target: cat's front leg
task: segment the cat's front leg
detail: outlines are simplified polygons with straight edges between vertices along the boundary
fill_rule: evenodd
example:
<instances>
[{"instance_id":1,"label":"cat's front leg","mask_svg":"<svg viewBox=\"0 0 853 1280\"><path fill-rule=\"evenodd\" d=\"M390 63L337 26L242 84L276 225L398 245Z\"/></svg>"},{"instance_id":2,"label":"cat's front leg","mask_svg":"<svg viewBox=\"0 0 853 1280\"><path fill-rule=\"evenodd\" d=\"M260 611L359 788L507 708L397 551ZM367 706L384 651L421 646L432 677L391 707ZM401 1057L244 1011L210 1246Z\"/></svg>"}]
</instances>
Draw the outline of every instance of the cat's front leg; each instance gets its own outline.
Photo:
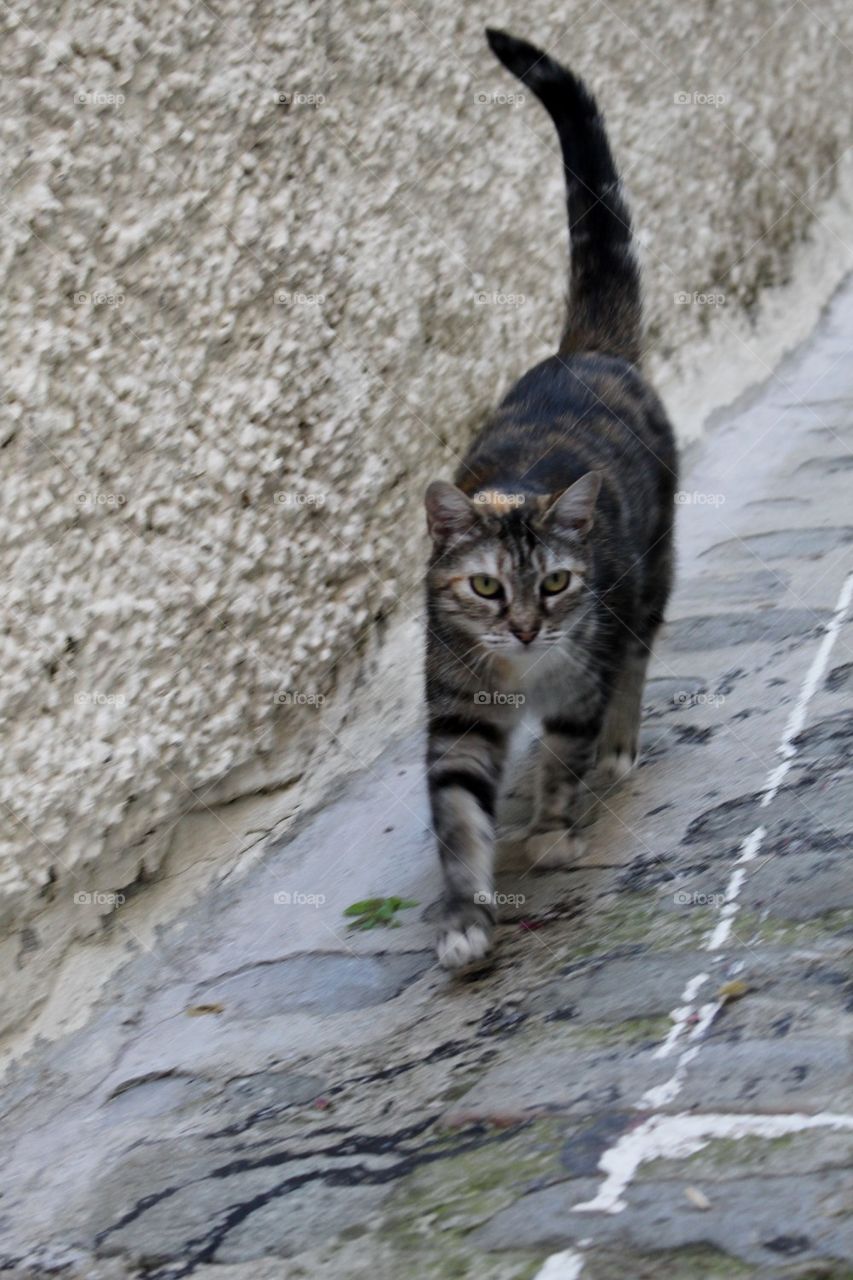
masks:
<instances>
[{"instance_id":1,"label":"cat's front leg","mask_svg":"<svg viewBox=\"0 0 853 1280\"><path fill-rule=\"evenodd\" d=\"M584 719L567 716L547 716L543 723L537 779L534 815L526 843L526 851L532 867L546 868L570 865L585 846L577 831L581 795L586 777L595 762L603 718L603 708Z\"/></svg>"},{"instance_id":2,"label":"cat's front leg","mask_svg":"<svg viewBox=\"0 0 853 1280\"><path fill-rule=\"evenodd\" d=\"M428 755L428 782L433 822L444 878L444 901L437 945L438 960L447 969L457 969L482 958L490 950L495 920L493 877L495 834L495 807L506 745L504 728L489 721L437 714L430 719Z\"/></svg>"}]
</instances>

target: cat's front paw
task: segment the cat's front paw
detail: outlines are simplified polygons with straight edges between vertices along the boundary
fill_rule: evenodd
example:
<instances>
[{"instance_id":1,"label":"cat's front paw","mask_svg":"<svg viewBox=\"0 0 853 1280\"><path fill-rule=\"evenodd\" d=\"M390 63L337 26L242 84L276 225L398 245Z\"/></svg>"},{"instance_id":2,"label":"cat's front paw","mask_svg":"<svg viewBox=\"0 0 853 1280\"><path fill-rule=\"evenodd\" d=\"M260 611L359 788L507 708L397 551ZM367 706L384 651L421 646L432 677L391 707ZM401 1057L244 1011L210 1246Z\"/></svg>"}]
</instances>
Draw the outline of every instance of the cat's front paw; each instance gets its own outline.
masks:
<instances>
[{"instance_id":1,"label":"cat's front paw","mask_svg":"<svg viewBox=\"0 0 853 1280\"><path fill-rule=\"evenodd\" d=\"M628 776L637 766L638 754L636 750L626 750L609 752L601 758L598 767L599 776L603 782L615 783Z\"/></svg>"},{"instance_id":2,"label":"cat's front paw","mask_svg":"<svg viewBox=\"0 0 853 1280\"><path fill-rule=\"evenodd\" d=\"M566 829L554 829L556 830L541 831L529 837L525 847L531 869L550 869L564 867L573 865L586 849L586 841Z\"/></svg>"},{"instance_id":3,"label":"cat's front paw","mask_svg":"<svg viewBox=\"0 0 853 1280\"><path fill-rule=\"evenodd\" d=\"M491 949L493 937L493 923L487 911L472 903L470 908L454 910L448 914L439 931L437 942L437 955L440 966L451 971L462 969L483 959Z\"/></svg>"}]
</instances>

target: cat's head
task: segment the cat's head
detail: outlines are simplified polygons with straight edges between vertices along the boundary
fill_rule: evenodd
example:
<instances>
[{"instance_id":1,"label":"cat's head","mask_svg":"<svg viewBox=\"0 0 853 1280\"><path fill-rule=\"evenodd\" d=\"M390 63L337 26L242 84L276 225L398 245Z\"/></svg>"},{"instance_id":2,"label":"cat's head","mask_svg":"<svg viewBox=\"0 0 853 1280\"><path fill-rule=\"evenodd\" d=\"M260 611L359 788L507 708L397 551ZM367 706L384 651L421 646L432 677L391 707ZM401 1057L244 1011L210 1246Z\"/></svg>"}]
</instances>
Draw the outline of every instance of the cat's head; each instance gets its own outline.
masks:
<instances>
[{"instance_id":1,"label":"cat's head","mask_svg":"<svg viewBox=\"0 0 853 1280\"><path fill-rule=\"evenodd\" d=\"M589 472L559 495L537 496L486 490L468 496L454 485L443 481L432 482L426 493L427 526L434 545L427 582L433 607L486 649L508 656L524 650L542 651L566 638L587 602L591 562L590 532L601 481L599 473Z\"/></svg>"}]
</instances>

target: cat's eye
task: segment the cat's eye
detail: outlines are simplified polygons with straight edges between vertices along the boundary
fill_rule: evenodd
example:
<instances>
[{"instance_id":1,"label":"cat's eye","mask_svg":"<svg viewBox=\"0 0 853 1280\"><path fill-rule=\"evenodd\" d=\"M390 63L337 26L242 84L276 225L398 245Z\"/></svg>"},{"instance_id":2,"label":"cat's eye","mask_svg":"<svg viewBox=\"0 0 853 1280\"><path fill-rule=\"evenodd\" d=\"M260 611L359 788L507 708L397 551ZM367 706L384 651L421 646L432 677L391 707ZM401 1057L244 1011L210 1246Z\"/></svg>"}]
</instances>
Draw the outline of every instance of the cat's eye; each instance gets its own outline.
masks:
<instances>
[{"instance_id":1,"label":"cat's eye","mask_svg":"<svg viewBox=\"0 0 853 1280\"><path fill-rule=\"evenodd\" d=\"M501 594L501 585L499 580L492 576L484 574L480 574L470 577L470 585L475 594L487 598L493 598Z\"/></svg>"},{"instance_id":2,"label":"cat's eye","mask_svg":"<svg viewBox=\"0 0 853 1280\"><path fill-rule=\"evenodd\" d=\"M545 576L542 581L542 589L545 594L552 595L558 594L565 590L569 583L570 575L568 571L564 570L558 570L550 573Z\"/></svg>"}]
</instances>

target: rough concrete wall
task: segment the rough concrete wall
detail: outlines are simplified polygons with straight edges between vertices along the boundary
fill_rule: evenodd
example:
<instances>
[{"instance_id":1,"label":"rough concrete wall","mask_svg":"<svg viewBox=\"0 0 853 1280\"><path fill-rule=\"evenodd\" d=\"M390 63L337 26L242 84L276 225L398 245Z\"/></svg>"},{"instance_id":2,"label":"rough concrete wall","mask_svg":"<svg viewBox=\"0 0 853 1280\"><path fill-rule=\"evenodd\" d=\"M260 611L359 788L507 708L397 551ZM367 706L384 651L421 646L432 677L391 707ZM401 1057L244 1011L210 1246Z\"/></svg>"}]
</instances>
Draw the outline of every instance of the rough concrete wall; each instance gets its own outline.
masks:
<instances>
[{"instance_id":1,"label":"rough concrete wall","mask_svg":"<svg viewBox=\"0 0 853 1280\"><path fill-rule=\"evenodd\" d=\"M37 976L74 933L93 929L111 894L156 868L180 813L218 796L298 777L316 744L346 716L342 698L377 635L377 620L417 610L422 546L421 490L430 476L448 474L478 421L508 380L550 349L560 322L566 240L556 146L546 116L492 60L481 35L487 21L527 34L587 75L605 105L643 242L656 369L678 371L704 336L788 272L794 247L832 187L853 111L848 45L853 44L853 14L843 0L805 4L615 0L605 6L504 3L311 6L287 3L82 4L58 22L53 5L17 3L2 11L7 66L4 110L3 346L8 366L2 437L4 627L2 841L5 917L20 928L6 956ZM693 295L724 295L725 306L702 305Z\"/></svg>"}]
</instances>

